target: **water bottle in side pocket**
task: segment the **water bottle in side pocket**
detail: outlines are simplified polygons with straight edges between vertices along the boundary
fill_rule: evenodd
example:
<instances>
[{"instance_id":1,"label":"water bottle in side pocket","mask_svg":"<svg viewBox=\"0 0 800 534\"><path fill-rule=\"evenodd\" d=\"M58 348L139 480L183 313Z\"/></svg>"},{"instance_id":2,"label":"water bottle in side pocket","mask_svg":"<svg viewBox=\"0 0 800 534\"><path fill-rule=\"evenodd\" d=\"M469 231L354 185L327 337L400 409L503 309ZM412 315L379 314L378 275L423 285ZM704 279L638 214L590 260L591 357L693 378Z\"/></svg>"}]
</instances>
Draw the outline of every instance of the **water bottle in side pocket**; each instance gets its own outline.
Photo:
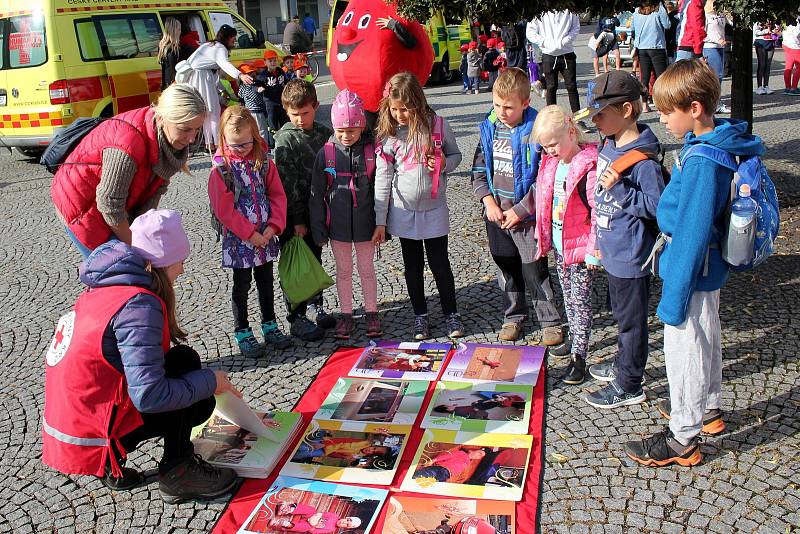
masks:
<instances>
[{"instance_id":1,"label":"water bottle in side pocket","mask_svg":"<svg viewBox=\"0 0 800 534\"><path fill-rule=\"evenodd\" d=\"M755 200L751 198L751 187L747 184L742 184L739 188L738 194L731 206L731 213L726 236L722 243L722 258L733 267L748 264L753 261L756 220L756 213L758 206Z\"/></svg>"}]
</instances>

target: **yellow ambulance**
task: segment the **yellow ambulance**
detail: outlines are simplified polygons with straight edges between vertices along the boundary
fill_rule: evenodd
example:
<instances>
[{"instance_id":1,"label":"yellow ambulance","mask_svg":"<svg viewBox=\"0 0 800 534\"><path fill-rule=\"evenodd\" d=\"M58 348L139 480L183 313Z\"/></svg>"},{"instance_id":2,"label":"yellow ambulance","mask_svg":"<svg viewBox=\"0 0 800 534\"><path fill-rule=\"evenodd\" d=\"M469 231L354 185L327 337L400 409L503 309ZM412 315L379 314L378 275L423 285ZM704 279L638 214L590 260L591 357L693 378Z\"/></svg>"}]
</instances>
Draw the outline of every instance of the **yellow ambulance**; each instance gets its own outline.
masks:
<instances>
[{"instance_id":1,"label":"yellow ambulance","mask_svg":"<svg viewBox=\"0 0 800 534\"><path fill-rule=\"evenodd\" d=\"M434 82L448 83L459 76L459 68L461 59L460 46L469 43L472 39L470 26L466 20L446 20L444 15L440 11L436 11L424 25L432 44L434 52L434 62L430 78ZM328 28L327 41L327 49L329 50L334 31L350 0L334 0L331 9L331 22Z\"/></svg>"},{"instance_id":2,"label":"yellow ambulance","mask_svg":"<svg viewBox=\"0 0 800 534\"><path fill-rule=\"evenodd\" d=\"M157 99L161 84L161 67L156 59L165 17L178 18L185 31L196 31L201 43L211 39L224 23L233 26L238 32L237 48L231 51L230 60L235 64L262 56L265 46L279 50L263 40L263 35L219 0L0 0L0 147L15 147L24 154L33 155L41 152L58 130L78 117L106 116L148 105Z\"/></svg>"}]
</instances>

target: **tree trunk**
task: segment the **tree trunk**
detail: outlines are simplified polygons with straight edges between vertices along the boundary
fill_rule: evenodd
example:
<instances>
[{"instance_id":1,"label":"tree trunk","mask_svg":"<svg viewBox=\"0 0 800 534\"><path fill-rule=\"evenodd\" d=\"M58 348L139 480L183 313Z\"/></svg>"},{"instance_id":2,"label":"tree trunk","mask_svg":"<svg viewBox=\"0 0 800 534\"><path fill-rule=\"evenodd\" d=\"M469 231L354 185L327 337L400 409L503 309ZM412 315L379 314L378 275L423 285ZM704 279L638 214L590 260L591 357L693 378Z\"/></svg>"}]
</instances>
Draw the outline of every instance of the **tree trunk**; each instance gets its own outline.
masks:
<instances>
[{"instance_id":1,"label":"tree trunk","mask_svg":"<svg viewBox=\"0 0 800 534\"><path fill-rule=\"evenodd\" d=\"M745 24L740 17L734 16L734 31L732 47L731 67L732 79L732 118L748 121L748 130L752 132L753 118L753 89L752 48L752 29L749 24Z\"/></svg>"}]
</instances>

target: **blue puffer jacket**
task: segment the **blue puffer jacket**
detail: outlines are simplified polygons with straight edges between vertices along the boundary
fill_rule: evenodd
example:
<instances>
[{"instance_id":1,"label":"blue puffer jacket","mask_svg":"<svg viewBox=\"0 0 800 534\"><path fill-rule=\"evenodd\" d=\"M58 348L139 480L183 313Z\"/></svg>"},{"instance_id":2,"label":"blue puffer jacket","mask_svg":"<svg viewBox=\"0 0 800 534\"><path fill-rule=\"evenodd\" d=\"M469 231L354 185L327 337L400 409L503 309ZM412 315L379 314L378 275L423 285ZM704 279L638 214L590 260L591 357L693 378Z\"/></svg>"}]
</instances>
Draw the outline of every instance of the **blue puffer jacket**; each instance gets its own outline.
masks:
<instances>
[{"instance_id":1,"label":"blue puffer jacket","mask_svg":"<svg viewBox=\"0 0 800 534\"><path fill-rule=\"evenodd\" d=\"M177 379L165 377L164 352L161 344L164 320L161 302L151 295L140 294L128 301L113 318L105 329L102 344L102 352L107 361L126 376L129 395L136 409L143 413L153 413L171 411L184 408L213 395L216 388L216 378L212 370L204 369L190 372ZM89 287L96 288L119 285L151 288L152 275L145 270L145 260L139 256L126 244L120 241L113 240L98 247L80 267L80 280Z\"/></svg>"}]
</instances>

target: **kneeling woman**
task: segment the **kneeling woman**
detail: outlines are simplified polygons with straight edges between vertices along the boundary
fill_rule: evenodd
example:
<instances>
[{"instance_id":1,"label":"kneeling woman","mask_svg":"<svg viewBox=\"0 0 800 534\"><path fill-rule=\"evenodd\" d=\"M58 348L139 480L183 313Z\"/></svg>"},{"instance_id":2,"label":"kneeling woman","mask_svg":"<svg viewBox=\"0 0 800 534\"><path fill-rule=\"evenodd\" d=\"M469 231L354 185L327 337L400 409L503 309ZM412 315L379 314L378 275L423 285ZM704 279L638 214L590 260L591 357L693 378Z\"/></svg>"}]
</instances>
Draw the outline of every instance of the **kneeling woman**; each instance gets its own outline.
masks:
<instances>
[{"instance_id":1,"label":"kneeling woman","mask_svg":"<svg viewBox=\"0 0 800 534\"><path fill-rule=\"evenodd\" d=\"M178 212L152 209L131 223L132 245L114 239L98 247L80 267L80 280L89 287L79 297L72 311L60 319L46 357L45 409L43 423L43 462L64 473L98 476L110 489L129 489L143 482L140 473L124 466L126 456L147 439L164 438L164 450L158 472L159 488L165 501L173 503L189 499L214 497L229 492L238 480L232 470L214 468L195 455L190 438L191 429L209 418L215 406L214 394L229 391L240 396L224 372L202 369L199 355L186 345L169 346L187 337L176 322L173 283L183 271L183 261L188 257L190 246Z\"/></svg>"}]
</instances>

